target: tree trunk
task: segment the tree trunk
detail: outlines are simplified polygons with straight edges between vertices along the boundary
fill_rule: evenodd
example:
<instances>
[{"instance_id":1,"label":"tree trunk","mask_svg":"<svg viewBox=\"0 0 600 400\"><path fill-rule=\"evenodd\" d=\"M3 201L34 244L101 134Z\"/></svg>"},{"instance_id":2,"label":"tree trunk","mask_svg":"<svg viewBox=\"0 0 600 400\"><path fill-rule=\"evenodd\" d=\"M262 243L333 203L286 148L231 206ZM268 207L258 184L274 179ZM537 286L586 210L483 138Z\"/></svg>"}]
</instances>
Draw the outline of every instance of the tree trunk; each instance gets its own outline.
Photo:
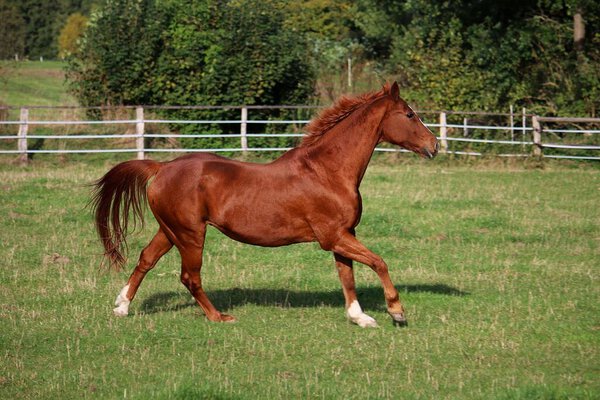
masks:
<instances>
[{"instance_id":1,"label":"tree trunk","mask_svg":"<svg viewBox=\"0 0 600 400\"><path fill-rule=\"evenodd\" d=\"M574 46L576 51L582 51L584 43L585 35L585 26L583 18L581 9L578 9L575 13L573 17L574 39Z\"/></svg>"}]
</instances>

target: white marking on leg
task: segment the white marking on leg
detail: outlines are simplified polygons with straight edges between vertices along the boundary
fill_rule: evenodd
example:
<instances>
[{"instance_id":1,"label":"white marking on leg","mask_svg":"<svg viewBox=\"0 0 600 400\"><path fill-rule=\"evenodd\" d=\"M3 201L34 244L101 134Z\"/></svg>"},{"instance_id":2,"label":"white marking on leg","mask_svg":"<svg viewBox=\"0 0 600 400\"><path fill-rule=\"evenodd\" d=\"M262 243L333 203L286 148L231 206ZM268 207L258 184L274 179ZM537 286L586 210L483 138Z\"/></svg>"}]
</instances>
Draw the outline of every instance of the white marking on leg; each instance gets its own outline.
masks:
<instances>
[{"instance_id":1,"label":"white marking on leg","mask_svg":"<svg viewBox=\"0 0 600 400\"><path fill-rule=\"evenodd\" d=\"M127 297L127 293L129 289L129 284L126 284L120 292L115 301L116 308L113 309L114 314L117 316L123 317L128 315L128 310L130 301Z\"/></svg>"},{"instance_id":2,"label":"white marking on leg","mask_svg":"<svg viewBox=\"0 0 600 400\"><path fill-rule=\"evenodd\" d=\"M364 328L369 327L377 327L378 325L374 319L363 312L362 309L357 300L354 300L348 308L346 313L349 320L354 323Z\"/></svg>"}]
</instances>

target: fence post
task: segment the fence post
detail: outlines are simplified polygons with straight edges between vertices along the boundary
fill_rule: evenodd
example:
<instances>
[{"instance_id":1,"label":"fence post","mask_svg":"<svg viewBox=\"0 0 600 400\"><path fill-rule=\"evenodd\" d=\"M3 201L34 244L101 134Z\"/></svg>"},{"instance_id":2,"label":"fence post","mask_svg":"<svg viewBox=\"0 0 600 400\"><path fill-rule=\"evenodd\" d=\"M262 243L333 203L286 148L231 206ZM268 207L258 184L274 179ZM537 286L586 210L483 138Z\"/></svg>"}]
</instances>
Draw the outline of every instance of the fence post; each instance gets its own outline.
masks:
<instances>
[{"instance_id":1,"label":"fence post","mask_svg":"<svg viewBox=\"0 0 600 400\"><path fill-rule=\"evenodd\" d=\"M347 84L350 89L352 86L352 61L351 57L348 57L347 60Z\"/></svg>"},{"instance_id":2,"label":"fence post","mask_svg":"<svg viewBox=\"0 0 600 400\"><path fill-rule=\"evenodd\" d=\"M144 136L145 130L144 111L143 107L136 107L136 131L137 139L136 137L137 159L142 161L145 157L144 150Z\"/></svg>"},{"instance_id":3,"label":"fence post","mask_svg":"<svg viewBox=\"0 0 600 400\"><path fill-rule=\"evenodd\" d=\"M446 112L441 112L440 114L439 121L440 126L439 128L440 140L441 150L440 148L441 153L447 153L448 148L447 137Z\"/></svg>"},{"instance_id":4,"label":"fence post","mask_svg":"<svg viewBox=\"0 0 600 400\"><path fill-rule=\"evenodd\" d=\"M542 149L541 134L542 132L540 123L537 116L533 116L532 118L533 136L533 144L534 142L533 152L534 156L542 157Z\"/></svg>"},{"instance_id":5,"label":"fence post","mask_svg":"<svg viewBox=\"0 0 600 400\"><path fill-rule=\"evenodd\" d=\"M28 123L28 118L29 110L26 108L21 108L20 113L20 122L18 136L18 150L20 154L18 159L20 164L24 165L28 163L28 152L27 154L28 147L27 143Z\"/></svg>"},{"instance_id":6,"label":"fence post","mask_svg":"<svg viewBox=\"0 0 600 400\"><path fill-rule=\"evenodd\" d=\"M521 141L524 142L525 142L526 133L527 123L527 118L526 111L527 111L525 107L523 107L522 110L522 130ZM525 153L525 144L523 144L521 145L522 153Z\"/></svg>"},{"instance_id":7,"label":"fence post","mask_svg":"<svg viewBox=\"0 0 600 400\"><path fill-rule=\"evenodd\" d=\"M511 141L514 141L514 108L512 104L510 106L510 125Z\"/></svg>"},{"instance_id":8,"label":"fence post","mask_svg":"<svg viewBox=\"0 0 600 400\"><path fill-rule=\"evenodd\" d=\"M244 153L245 152L246 152L248 148L247 139L247 129L248 113L248 109L245 105L241 109L241 123L240 127L241 143L241 147Z\"/></svg>"}]
</instances>

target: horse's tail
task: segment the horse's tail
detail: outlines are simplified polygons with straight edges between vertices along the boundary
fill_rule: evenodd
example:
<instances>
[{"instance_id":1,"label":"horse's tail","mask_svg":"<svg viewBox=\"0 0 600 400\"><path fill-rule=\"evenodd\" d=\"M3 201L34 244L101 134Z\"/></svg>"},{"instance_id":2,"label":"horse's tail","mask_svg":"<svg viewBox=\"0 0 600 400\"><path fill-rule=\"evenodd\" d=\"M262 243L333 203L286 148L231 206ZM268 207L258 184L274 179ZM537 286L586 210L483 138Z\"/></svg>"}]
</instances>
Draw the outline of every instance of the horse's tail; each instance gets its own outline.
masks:
<instances>
[{"instance_id":1,"label":"horse's tail","mask_svg":"<svg viewBox=\"0 0 600 400\"><path fill-rule=\"evenodd\" d=\"M128 231L128 217L131 208L134 214L133 227L139 221L142 227L144 223L144 207L147 199L146 186L148 182L160 169L161 163L150 160L135 160L118 164L109 171L100 179L94 183L94 188L90 204L95 215L95 225L105 250L104 255L109 261L111 266L119 270L125 262L124 254L127 248L126 239Z\"/></svg>"}]
</instances>

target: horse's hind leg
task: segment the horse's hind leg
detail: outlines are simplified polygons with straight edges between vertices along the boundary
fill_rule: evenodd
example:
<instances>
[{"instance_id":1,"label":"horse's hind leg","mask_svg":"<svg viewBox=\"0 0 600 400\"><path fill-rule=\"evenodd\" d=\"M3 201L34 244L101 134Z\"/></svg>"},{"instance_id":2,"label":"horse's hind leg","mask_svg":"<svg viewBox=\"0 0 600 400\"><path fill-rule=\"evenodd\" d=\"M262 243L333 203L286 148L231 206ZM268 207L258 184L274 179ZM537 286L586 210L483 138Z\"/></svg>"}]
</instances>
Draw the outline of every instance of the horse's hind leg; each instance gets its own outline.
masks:
<instances>
[{"instance_id":1,"label":"horse's hind leg","mask_svg":"<svg viewBox=\"0 0 600 400\"><path fill-rule=\"evenodd\" d=\"M171 249L173 245L161 229L159 230L149 244L142 251L138 262L128 281L119 294L115 302L114 314L118 316L127 316L129 305L133 299L141 283L145 276L156 264L159 259Z\"/></svg>"},{"instance_id":2,"label":"horse's hind leg","mask_svg":"<svg viewBox=\"0 0 600 400\"><path fill-rule=\"evenodd\" d=\"M206 316L210 321L223 322L231 322L236 321L234 317L229 315L220 313L211 302L202 288L202 283L200 273L202 265L202 260L206 226L202 225L199 232L195 232L193 238L187 235L178 235L177 239L180 243L177 244L182 260L181 281L189 291L203 310Z\"/></svg>"}]
</instances>

